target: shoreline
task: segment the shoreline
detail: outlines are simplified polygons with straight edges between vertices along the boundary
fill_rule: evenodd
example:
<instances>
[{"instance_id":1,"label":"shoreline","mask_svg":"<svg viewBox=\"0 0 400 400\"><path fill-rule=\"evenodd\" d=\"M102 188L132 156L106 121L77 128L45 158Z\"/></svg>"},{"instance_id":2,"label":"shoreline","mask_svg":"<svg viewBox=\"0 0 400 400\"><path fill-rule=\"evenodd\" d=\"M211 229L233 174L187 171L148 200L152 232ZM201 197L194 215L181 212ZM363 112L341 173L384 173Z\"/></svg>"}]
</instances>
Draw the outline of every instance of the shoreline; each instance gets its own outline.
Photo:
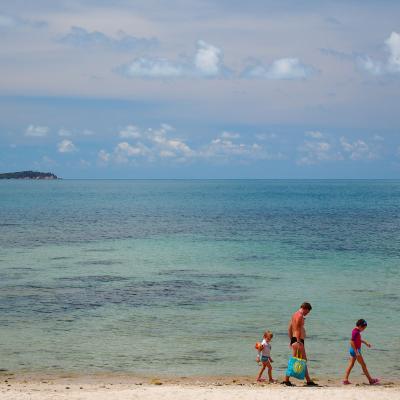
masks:
<instances>
[{"instance_id":1,"label":"shoreline","mask_svg":"<svg viewBox=\"0 0 400 400\"><path fill-rule=\"evenodd\" d=\"M265 382L260 383L255 381L255 376L237 376L231 375L209 376L175 376L164 374L150 375L146 375L118 372L97 372L93 373L61 372L52 373L46 372L22 372L0 371L0 385L7 384L35 384L46 383L60 385L66 384L77 385L85 384L98 385L133 385L160 386L164 385L175 386L193 386L197 387L208 386L221 387L219 386L238 387L284 387L279 383L283 381L283 376L276 376L273 378L278 380L278 383L272 384ZM400 379L396 378L391 379L389 378L380 379L380 384L375 386L368 385L366 378L362 375L357 376L355 373L351 379L352 385L344 386L341 379L325 377L320 378L316 377L311 377L320 387L331 388L369 387L394 388L400 389ZM291 381L297 388L306 387L304 382L292 378Z\"/></svg>"},{"instance_id":2,"label":"shoreline","mask_svg":"<svg viewBox=\"0 0 400 400\"><path fill-rule=\"evenodd\" d=\"M120 400L131 399L152 400L157 397L167 400L196 400L200 398L204 400L264 400L267 394L269 400L320 400L356 400L361 398L365 400L397 400L400 395L400 382L383 381L381 385L373 386L363 384L357 378L353 385L345 386L333 381L317 381L322 386L316 387L304 387L302 382L296 382L297 387L288 387L278 384L260 384L254 382L254 377L193 377L165 378L136 377L124 374L96 374L92 375L64 374L49 374L43 375L21 374L15 375L2 373L0 377L0 392L2 400L52 400L56 399L69 400Z\"/></svg>"}]
</instances>

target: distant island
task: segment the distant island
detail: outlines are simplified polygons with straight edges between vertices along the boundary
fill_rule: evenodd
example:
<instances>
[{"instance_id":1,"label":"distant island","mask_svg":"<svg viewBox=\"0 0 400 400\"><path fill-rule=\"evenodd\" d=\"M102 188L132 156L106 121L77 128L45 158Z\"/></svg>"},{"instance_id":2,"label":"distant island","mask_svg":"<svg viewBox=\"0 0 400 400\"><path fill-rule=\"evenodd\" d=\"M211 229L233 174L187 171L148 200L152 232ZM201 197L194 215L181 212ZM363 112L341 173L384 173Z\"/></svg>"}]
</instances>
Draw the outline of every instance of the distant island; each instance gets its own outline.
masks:
<instances>
[{"instance_id":1,"label":"distant island","mask_svg":"<svg viewBox=\"0 0 400 400\"><path fill-rule=\"evenodd\" d=\"M0 174L0 179L24 179L43 180L50 180L59 179L56 175L51 173L45 172L26 171L22 171L20 172L16 172L4 173Z\"/></svg>"}]
</instances>

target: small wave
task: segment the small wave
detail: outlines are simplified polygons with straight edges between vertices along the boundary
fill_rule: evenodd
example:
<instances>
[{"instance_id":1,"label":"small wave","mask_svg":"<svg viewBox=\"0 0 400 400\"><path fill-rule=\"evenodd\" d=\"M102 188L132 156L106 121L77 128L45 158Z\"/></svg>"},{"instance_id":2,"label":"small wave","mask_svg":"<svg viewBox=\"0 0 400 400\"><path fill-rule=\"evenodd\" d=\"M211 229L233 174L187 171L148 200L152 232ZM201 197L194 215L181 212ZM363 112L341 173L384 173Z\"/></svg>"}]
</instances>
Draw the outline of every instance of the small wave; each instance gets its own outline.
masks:
<instances>
[{"instance_id":1,"label":"small wave","mask_svg":"<svg viewBox=\"0 0 400 400\"><path fill-rule=\"evenodd\" d=\"M245 262L250 261L259 261L271 259L271 257L270 256L248 255L250 256L245 256L235 257L235 261Z\"/></svg>"},{"instance_id":2,"label":"small wave","mask_svg":"<svg viewBox=\"0 0 400 400\"><path fill-rule=\"evenodd\" d=\"M99 265L106 266L117 265L124 264L120 261L114 260L94 260L90 261L81 261L76 264L81 265Z\"/></svg>"},{"instance_id":3,"label":"small wave","mask_svg":"<svg viewBox=\"0 0 400 400\"><path fill-rule=\"evenodd\" d=\"M88 249L84 250L84 252L89 253L107 252L111 252L115 251L115 249L109 248L106 248L102 249Z\"/></svg>"},{"instance_id":4,"label":"small wave","mask_svg":"<svg viewBox=\"0 0 400 400\"><path fill-rule=\"evenodd\" d=\"M260 275L241 273L237 272L233 273L208 273L200 272L196 270L192 269L174 269L172 270L161 271L158 275L167 276L172 276L176 275L183 276L186 278L205 279L235 279L235 280L243 278L244 279L259 279L264 277ZM280 278L269 278L272 279L282 279Z\"/></svg>"},{"instance_id":5,"label":"small wave","mask_svg":"<svg viewBox=\"0 0 400 400\"><path fill-rule=\"evenodd\" d=\"M130 280L130 278L118 276L108 275L93 275L89 276L84 276L64 277L58 278L59 281L66 282L84 282L82 283L91 282L121 282Z\"/></svg>"}]
</instances>

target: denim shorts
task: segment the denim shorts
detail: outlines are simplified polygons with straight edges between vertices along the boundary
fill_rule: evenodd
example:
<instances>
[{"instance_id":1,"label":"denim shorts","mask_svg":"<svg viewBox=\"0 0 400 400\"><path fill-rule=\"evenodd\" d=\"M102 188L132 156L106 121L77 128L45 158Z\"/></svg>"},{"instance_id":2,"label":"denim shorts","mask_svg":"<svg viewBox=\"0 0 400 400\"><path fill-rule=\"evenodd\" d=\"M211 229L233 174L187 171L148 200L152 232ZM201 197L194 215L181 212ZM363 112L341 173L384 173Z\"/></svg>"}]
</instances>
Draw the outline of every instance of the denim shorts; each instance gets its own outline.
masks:
<instances>
[{"instance_id":1,"label":"denim shorts","mask_svg":"<svg viewBox=\"0 0 400 400\"><path fill-rule=\"evenodd\" d=\"M261 356L261 362L268 362L270 358L269 356Z\"/></svg>"}]
</instances>

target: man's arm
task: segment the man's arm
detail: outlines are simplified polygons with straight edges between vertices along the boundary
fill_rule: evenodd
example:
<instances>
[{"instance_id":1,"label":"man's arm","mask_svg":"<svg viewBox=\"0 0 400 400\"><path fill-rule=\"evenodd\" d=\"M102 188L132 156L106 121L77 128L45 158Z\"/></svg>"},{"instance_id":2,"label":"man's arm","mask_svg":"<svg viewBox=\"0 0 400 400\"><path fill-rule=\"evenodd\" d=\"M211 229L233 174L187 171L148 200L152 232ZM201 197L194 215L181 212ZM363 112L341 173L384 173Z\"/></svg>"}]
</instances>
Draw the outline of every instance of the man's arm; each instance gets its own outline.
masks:
<instances>
[{"instance_id":1,"label":"man's arm","mask_svg":"<svg viewBox=\"0 0 400 400\"><path fill-rule=\"evenodd\" d=\"M371 348L371 344L364 340L361 340L361 342L365 344L368 348Z\"/></svg>"},{"instance_id":2,"label":"man's arm","mask_svg":"<svg viewBox=\"0 0 400 400\"><path fill-rule=\"evenodd\" d=\"M290 321L288 327L288 335L290 339L293 337L292 321Z\"/></svg>"}]
</instances>

